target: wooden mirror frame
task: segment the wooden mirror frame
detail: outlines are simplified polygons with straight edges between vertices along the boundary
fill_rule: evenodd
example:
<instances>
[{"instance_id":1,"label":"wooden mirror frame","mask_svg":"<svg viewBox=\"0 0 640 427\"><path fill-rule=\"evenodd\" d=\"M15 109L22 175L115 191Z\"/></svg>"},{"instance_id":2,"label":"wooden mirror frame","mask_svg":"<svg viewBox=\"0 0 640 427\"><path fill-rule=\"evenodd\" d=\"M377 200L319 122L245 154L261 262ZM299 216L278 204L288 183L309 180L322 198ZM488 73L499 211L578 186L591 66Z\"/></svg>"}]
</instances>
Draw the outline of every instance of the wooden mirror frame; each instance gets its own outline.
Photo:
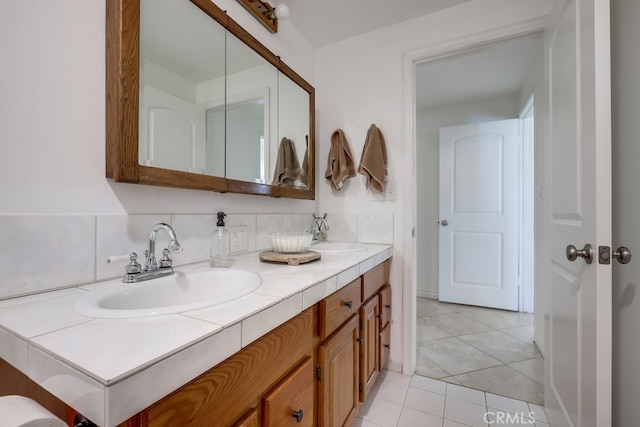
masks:
<instances>
[{"instance_id":1,"label":"wooden mirror frame","mask_svg":"<svg viewBox=\"0 0 640 427\"><path fill-rule=\"evenodd\" d=\"M193 189L311 200L315 199L315 92L313 87L283 62L210 0L184 0L190 1L273 65L281 72L290 78L309 94L309 142L308 151L309 179L307 188L288 187L254 183L206 175L147 166L139 164L139 136L140 32L140 0L106 0L106 176L120 182Z\"/></svg>"}]
</instances>

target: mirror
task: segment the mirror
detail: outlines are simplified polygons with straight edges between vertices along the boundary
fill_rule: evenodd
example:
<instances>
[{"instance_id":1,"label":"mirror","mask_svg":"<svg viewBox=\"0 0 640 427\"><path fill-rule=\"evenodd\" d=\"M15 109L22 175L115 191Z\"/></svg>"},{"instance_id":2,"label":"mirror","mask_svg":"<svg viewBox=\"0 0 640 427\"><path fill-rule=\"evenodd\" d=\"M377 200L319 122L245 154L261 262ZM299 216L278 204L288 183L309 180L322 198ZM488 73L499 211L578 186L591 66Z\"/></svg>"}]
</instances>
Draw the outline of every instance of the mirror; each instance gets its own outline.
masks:
<instances>
[{"instance_id":1,"label":"mirror","mask_svg":"<svg viewBox=\"0 0 640 427\"><path fill-rule=\"evenodd\" d=\"M314 166L314 90L311 86L212 3L208 0L107 0L107 175L114 181L306 199L315 198Z\"/></svg>"}]
</instances>

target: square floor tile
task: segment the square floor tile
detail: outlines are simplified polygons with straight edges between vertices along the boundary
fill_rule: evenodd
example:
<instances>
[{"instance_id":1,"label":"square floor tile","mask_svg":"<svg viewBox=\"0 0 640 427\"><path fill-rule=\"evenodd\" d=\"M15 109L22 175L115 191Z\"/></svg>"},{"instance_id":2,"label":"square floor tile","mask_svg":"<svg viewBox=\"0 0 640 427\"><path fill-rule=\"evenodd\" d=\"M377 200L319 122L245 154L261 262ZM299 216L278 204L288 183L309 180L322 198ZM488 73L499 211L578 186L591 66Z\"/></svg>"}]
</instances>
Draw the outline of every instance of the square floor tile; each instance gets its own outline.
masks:
<instances>
[{"instance_id":1,"label":"square floor tile","mask_svg":"<svg viewBox=\"0 0 640 427\"><path fill-rule=\"evenodd\" d=\"M540 357L540 354L535 346L523 342L499 331L487 331L479 333L468 335L459 336L458 338L494 358L506 364Z\"/></svg>"},{"instance_id":2,"label":"square floor tile","mask_svg":"<svg viewBox=\"0 0 640 427\"><path fill-rule=\"evenodd\" d=\"M447 396L445 407L445 417L446 419L458 422L468 426L477 427L487 427L487 423L483 420L487 411L486 407L469 402L448 397Z\"/></svg>"},{"instance_id":3,"label":"square floor tile","mask_svg":"<svg viewBox=\"0 0 640 427\"><path fill-rule=\"evenodd\" d=\"M453 337L421 343L418 347L419 354L425 356L439 367L452 375L473 371L502 364L503 363L457 338Z\"/></svg>"},{"instance_id":4,"label":"square floor tile","mask_svg":"<svg viewBox=\"0 0 640 427\"><path fill-rule=\"evenodd\" d=\"M468 317L466 317L465 313L453 313L437 316L432 316L424 319L430 324L448 333L453 336L463 335L481 332L491 330L491 327Z\"/></svg>"},{"instance_id":5,"label":"square floor tile","mask_svg":"<svg viewBox=\"0 0 640 427\"><path fill-rule=\"evenodd\" d=\"M451 337L451 334L448 333L434 325L432 323L428 318L417 318L416 327L416 342L418 343L442 338Z\"/></svg>"},{"instance_id":6,"label":"square floor tile","mask_svg":"<svg viewBox=\"0 0 640 427\"><path fill-rule=\"evenodd\" d=\"M544 405L544 386L536 381L524 375L505 365L502 365L454 376L464 387L469 387L516 399L541 405Z\"/></svg>"},{"instance_id":7,"label":"square floor tile","mask_svg":"<svg viewBox=\"0 0 640 427\"><path fill-rule=\"evenodd\" d=\"M397 427L441 427L443 424L443 418L416 410L405 406L402 410Z\"/></svg>"},{"instance_id":8,"label":"square floor tile","mask_svg":"<svg viewBox=\"0 0 640 427\"><path fill-rule=\"evenodd\" d=\"M512 363L508 365L519 372L540 383L544 385L544 360L541 356L533 359Z\"/></svg>"},{"instance_id":9,"label":"square floor tile","mask_svg":"<svg viewBox=\"0 0 640 427\"><path fill-rule=\"evenodd\" d=\"M446 394L447 398L452 398L469 402L484 406L486 406L486 402L485 393L481 391L466 387L460 386L453 384L448 384Z\"/></svg>"},{"instance_id":10,"label":"square floor tile","mask_svg":"<svg viewBox=\"0 0 640 427\"><path fill-rule=\"evenodd\" d=\"M383 427L396 427L399 419L402 408L401 404L394 403L383 399L379 399L372 396L372 399L367 399L361 407L358 416L364 420L374 423Z\"/></svg>"},{"instance_id":11,"label":"square floor tile","mask_svg":"<svg viewBox=\"0 0 640 427\"><path fill-rule=\"evenodd\" d=\"M415 375L411 378L410 387L414 387L420 389L437 393L445 395L446 391L446 383L440 380L429 378L424 377L419 375Z\"/></svg>"},{"instance_id":12,"label":"square floor tile","mask_svg":"<svg viewBox=\"0 0 640 427\"><path fill-rule=\"evenodd\" d=\"M442 417L444 409L445 395L410 387L404 401L404 408L408 407L423 412L440 417Z\"/></svg>"}]
</instances>

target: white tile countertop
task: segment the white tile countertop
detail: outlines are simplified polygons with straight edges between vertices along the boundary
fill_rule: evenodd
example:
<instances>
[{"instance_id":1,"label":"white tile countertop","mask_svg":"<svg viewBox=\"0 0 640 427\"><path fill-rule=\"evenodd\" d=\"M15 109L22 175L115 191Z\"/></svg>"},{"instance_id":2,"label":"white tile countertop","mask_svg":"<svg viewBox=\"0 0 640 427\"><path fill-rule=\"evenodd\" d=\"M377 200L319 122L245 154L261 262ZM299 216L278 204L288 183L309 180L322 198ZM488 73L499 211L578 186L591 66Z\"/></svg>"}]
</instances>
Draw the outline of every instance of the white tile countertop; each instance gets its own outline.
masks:
<instances>
[{"instance_id":1,"label":"white tile countertop","mask_svg":"<svg viewBox=\"0 0 640 427\"><path fill-rule=\"evenodd\" d=\"M175 314L141 318L107 319L86 317L75 313L71 307L77 298L105 284L100 283L0 301L0 357L27 375L38 384L100 426L111 427L121 423L224 360L252 342L326 297L392 256L393 248L389 245L366 244L367 249L359 252L332 254L323 253L321 260L296 266L260 262L257 252L236 256L233 267L258 273L263 283L252 293L230 302L202 309ZM207 264L201 263L175 268L184 271Z\"/></svg>"}]
</instances>

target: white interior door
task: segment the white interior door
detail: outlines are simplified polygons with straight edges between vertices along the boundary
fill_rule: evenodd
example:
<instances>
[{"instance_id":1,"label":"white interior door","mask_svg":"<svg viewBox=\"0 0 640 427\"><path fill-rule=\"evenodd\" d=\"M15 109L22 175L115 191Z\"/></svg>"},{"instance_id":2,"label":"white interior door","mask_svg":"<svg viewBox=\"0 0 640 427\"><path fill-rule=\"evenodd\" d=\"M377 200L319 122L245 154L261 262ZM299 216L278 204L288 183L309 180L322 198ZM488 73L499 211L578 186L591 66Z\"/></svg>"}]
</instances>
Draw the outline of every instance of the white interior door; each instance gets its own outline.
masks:
<instances>
[{"instance_id":1,"label":"white interior door","mask_svg":"<svg viewBox=\"0 0 640 427\"><path fill-rule=\"evenodd\" d=\"M440 129L440 170L439 299L442 301L512 310L518 310L519 290L519 181L519 153L521 142L518 119L498 121L444 128Z\"/></svg>"},{"instance_id":2,"label":"white interior door","mask_svg":"<svg viewBox=\"0 0 640 427\"><path fill-rule=\"evenodd\" d=\"M546 158L547 218L545 225L549 247L540 258L548 270L546 311L547 327L545 401L552 426L611 426L611 266L598 263L598 246L611 246L611 136L609 14L609 0L567 0L557 2L552 23L546 31L545 39L549 106L548 138L545 147ZM587 243L592 245L593 262L589 264L582 256L570 261L565 251L569 244L582 251Z\"/></svg>"},{"instance_id":3,"label":"white interior door","mask_svg":"<svg viewBox=\"0 0 640 427\"><path fill-rule=\"evenodd\" d=\"M144 86L140 97L141 103L140 124L140 162L145 165L199 173L206 169L206 120L204 108L150 86Z\"/></svg>"}]
</instances>

